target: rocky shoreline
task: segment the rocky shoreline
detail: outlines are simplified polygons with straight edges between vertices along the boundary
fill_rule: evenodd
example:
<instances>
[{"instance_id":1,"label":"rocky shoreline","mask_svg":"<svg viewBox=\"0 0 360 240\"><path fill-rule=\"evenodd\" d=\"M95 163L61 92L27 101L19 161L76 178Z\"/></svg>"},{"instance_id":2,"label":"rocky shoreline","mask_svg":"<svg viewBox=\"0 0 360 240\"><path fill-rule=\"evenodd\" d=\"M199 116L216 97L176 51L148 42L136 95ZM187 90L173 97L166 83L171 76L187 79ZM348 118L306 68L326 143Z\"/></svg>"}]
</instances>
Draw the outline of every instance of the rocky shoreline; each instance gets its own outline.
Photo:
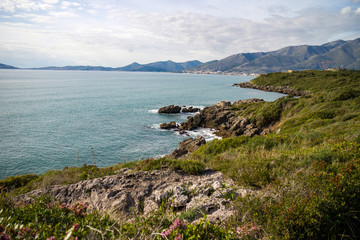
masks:
<instances>
[{"instance_id":1,"label":"rocky shoreline","mask_svg":"<svg viewBox=\"0 0 360 240\"><path fill-rule=\"evenodd\" d=\"M237 86L243 88L247 88L260 90L270 92L276 92L294 96L301 96L310 95L311 93L307 91L299 91L289 87L285 86L269 86L259 85L253 84L249 82L242 82L244 83L239 83L233 84L233 86Z\"/></svg>"},{"instance_id":2,"label":"rocky shoreline","mask_svg":"<svg viewBox=\"0 0 360 240\"><path fill-rule=\"evenodd\" d=\"M236 106L243 104L256 103L263 102L263 99L253 98L254 99L239 100L232 103L228 101L222 101L213 106L206 107L199 112L192 116L189 116L187 121L183 122L179 125L174 122L160 124L160 129L165 129L178 131L181 134L187 134L187 132L200 128L205 128L214 129L217 136L225 138L230 137L234 137L242 135L249 137L262 134L268 134L269 129L260 128L251 122L249 118L236 116L234 112L231 109ZM175 159L183 158L195 151L206 142L204 137L201 136L194 139L192 138L186 139L179 143L179 148L174 150L171 154L167 155L167 157ZM169 112L173 112L174 105L170 105L160 109L168 109Z\"/></svg>"},{"instance_id":3,"label":"rocky shoreline","mask_svg":"<svg viewBox=\"0 0 360 240\"><path fill-rule=\"evenodd\" d=\"M261 99L253 98L254 99L239 100L232 103L227 101L221 101L214 105L207 107L203 109L198 113L192 116L189 116L187 122L182 122L179 126L174 122L166 123L162 123L159 128L166 129L175 129L181 133L179 134L183 134L189 131L199 128L208 128L216 130L216 134L221 137L234 137L238 136L243 135L251 137L255 135L263 133L264 129L259 128L250 122L250 119L242 117L237 117L233 111L231 111L232 107L246 103L256 103L265 101ZM174 105L171 105L163 108L169 108Z\"/></svg>"}]
</instances>

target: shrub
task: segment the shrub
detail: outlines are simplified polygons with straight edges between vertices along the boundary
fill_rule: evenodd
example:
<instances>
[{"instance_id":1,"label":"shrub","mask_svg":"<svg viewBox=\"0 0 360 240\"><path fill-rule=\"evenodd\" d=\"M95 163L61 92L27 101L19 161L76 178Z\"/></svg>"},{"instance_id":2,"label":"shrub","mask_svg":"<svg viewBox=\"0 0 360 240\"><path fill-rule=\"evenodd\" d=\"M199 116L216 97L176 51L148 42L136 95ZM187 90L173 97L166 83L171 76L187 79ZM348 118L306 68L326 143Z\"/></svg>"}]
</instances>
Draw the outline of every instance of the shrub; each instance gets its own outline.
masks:
<instances>
[{"instance_id":1,"label":"shrub","mask_svg":"<svg viewBox=\"0 0 360 240\"><path fill-rule=\"evenodd\" d=\"M34 174L27 174L29 175L14 176L8 177L3 180L0 180L0 189L2 188L6 191L14 190L14 189L23 187L25 186L30 182L39 178L39 176Z\"/></svg>"},{"instance_id":2,"label":"shrub","mask_svg":"<svg viewBox=\"0 0 360 240\"><path fill-rule=\"evenodd\" d=\"M352 89L346 89L344 90L334 98L334 101L342 101L350 99L352 99L356 98L360 96L360 91Z\"/></svg>"},{"instance_id":3,"label":"shrub","mask_svg":"<svg viewBox=\"0 0 360 240\"><path fill-rule=\"evenodd\" d=\"M140 163L137 167L138 170L142 170L146 171L155 170L165 169L168 168L174 170L182 170L190 174L196 175L200 174L204 171L206 166L203 162L195 160L187 160L179 159L177 160L165 158L161 158L159 159L148 159Z\"/></svg>"}]
</instances>

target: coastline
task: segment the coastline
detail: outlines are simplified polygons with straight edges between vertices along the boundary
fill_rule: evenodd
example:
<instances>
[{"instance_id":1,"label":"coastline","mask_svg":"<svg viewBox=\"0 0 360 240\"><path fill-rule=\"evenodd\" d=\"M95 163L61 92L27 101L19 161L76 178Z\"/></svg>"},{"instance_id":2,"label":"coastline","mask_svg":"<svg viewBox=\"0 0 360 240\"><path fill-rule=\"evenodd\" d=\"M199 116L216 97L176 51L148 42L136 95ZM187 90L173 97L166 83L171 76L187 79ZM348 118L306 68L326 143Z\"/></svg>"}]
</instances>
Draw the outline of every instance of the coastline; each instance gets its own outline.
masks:
<instances>
[{"instance_id":1,"label":"coastline","mask_svg":"<svg viewBox=\"0 0 360 240\"><path fill-rule=\"evenodd\" d=\"M355 238L360 228L341 224L345 221L359 222L358 218L360 193L358 187L360 172L360 164L358 160L360 145L359 127L360 111L359 99L360 95L358 79L360 72L343 70L339 73L303 72L297 83L305 89L313 91L313 95L302 97L285 96L272 102L243 100L237 103L222 102L208 108L225 109L219 112L222 120L248 118L250 123L258 127L272 127L272 133L261 136L247 137L243 135L227 138L204 145L185 158L173 159L166 157L159 159L152 159L99 169L95 166L84 166L80 169L76 168L68 168L31 179L14 178L9 184L19 184L17 190L29 193L17 196L24 201L12 208L5 208L5 215L11 211L21 210L29 206L38 206L36 200L28 200L29 195L39 196L44 192L62 201L70 213L76 201L87 201L89 212L80 217L86 217L95 206L110 207L111 215L119 218L116 227L121 235L132 238L140 234L155 234L176 232L177 236L195 236L196 232L184 235L193 229L220 239L240 239L246 237L252 237L282 239L300 236L319 239L344 234ZM193 123L205 124L209 120L214 124L218 119L198 119L195 115L182 125L193 127ZM278 85L284 86L289 75L279 73L280 77L276 79ZM70 184L66 180L77 175L81 177ZM96 229L96 222L85 223L92 229ZM45 208L52 206L57 209L57 202L50 202ZM317 82L312 81L312 74L316 75ZM122 214L115 214L114 209L121 210ZM236 111L235 117L230 115L231 111ZM68 234L69 225L63 232ZM78 234L75 230L69 234ZM239 126L246 123L239 121ZM312 85L306 86L308 80ZM321 96L321 102L316 96Z\"/></svg>"},{"instance_id":2,"label":"coastline","mask_svg":"<svg viewBox=\"0 0 360 240\"><path fill-rule=\"evenodd\" d=\"M254 89L269 92L276 92L294 96L299 96L297 97L309 95L312 93L308 91L299 91L287 86L269 86L253 84L250 82L245 82L241 83L237 83L232 85L237 87Z\"/></svg>"}]
</instances>

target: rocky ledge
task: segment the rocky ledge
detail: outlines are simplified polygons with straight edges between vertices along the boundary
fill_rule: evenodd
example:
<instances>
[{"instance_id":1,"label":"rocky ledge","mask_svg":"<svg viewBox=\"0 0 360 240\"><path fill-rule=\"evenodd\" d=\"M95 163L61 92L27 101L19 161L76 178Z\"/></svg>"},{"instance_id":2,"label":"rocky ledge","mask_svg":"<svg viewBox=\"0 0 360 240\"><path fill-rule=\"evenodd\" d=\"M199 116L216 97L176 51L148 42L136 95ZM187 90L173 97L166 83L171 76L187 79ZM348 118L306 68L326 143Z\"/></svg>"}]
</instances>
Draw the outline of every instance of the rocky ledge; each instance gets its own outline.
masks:
<instances>
[{"instance_id":1,"label":"rocky ledge","mask_svg":"<svg viewBox=\"0 0 360 240\"><path fill-rule=\"evenodd\" d=\"M242 82L244 83L239 83L233 84L233 86L237 86L243 88L249 88L254 89L271 92L276 92L290 95L295 96L300 96L309 95L312 93L305 91L299 91L289 87L285 86L269 86L259 85L253 84L249 82Z\"/></svg>"},{"instance_id":2,"label":"rocky ledge","mask_svg":"<svg viewBox=\"0 0 360 240\"><path fill-rule=\"evenodd\" d=\"M216 134L222 137L235 137L241 135L249 136L249 137L266 132L266 130L259 128L252 123L250 121L248 118L241 117L237 117L231 110L232 106L238 105L244 103L254 103L261 102L264 100L255 98L254 99L240 100L233 103L226 101L222 101L215 105L210 106L205 108L198 113L193 116L189 116L187 121L180 124L179 129L180 131L193 130L197 128L209 128L217 130Z\"/></svg>"},{"instance_id":3,"label":"rocky ledge","mask_svg":"<svg viewBox=\"0 0 360 240\"><path fill-rule=\"evenodd\" d=\"M251 190L245 189L235 189L232 180L225 180L222 173L210 170L206 170L203 174L196 176L187 174L183 172L168 170L158 170L146 172L134 171L127 169L122 169L118 175L109 176L91 180L85 180L75 184L65 185L57 185L35 190L24 195L19 195L16 200L27 203L32 202L34 198L44 194L54 198L57 202L68 204L73 204L77 202L82 202L88 205L88 210L94 210L105 211L111 214L122 214L129 217L134 213L147 215L152 211L157 209L163 201L167 201L175 210L182 211L195 211L197 219L207 214L207 219L213 223L225 220L233 214L232 202L238 195L243 197L251 192Z\"/></svg>"},{"instance_id":4,"label":"rocky ledge","mask_svg":"<svg viewBox=\"0 0 360 240\"><path fill-rule=\"evenodd\" d=\"M165 114L174 114L182 112L185 113L194 113L200 111L200 108L196 108L191 106L187 108L188 107L181 107L177 105L167 105L169 106L160 107L162 108L158 109L158 113Z\"/></svg>"}]
</instances>

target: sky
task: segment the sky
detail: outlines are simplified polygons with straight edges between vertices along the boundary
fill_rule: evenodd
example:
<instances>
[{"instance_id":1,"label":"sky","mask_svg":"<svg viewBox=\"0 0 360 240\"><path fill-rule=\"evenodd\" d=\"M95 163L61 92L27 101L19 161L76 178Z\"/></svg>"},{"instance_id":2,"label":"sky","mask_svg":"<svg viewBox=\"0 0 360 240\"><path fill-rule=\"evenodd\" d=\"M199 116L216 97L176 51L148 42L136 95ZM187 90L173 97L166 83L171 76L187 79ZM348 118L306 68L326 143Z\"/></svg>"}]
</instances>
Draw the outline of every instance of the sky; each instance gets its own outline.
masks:
<instances>
[{"instance_id":1,"label":"sky","mask_svg":"<svg viewBox=\"0 0 360 240\"><path fill-rule=\"evenodd\" d=\"M205 62L226 57L237 53L270 51L293 45L319 45L340 39L351 40L360 37L360 0L217 0L0 0L0 63L21 67L33 67L79 65L118 67L127 65L133 62L144 64L150 62L171 60L177 62L184 62L190 60L198 60Z\"/></svg>"}]
</instances>

